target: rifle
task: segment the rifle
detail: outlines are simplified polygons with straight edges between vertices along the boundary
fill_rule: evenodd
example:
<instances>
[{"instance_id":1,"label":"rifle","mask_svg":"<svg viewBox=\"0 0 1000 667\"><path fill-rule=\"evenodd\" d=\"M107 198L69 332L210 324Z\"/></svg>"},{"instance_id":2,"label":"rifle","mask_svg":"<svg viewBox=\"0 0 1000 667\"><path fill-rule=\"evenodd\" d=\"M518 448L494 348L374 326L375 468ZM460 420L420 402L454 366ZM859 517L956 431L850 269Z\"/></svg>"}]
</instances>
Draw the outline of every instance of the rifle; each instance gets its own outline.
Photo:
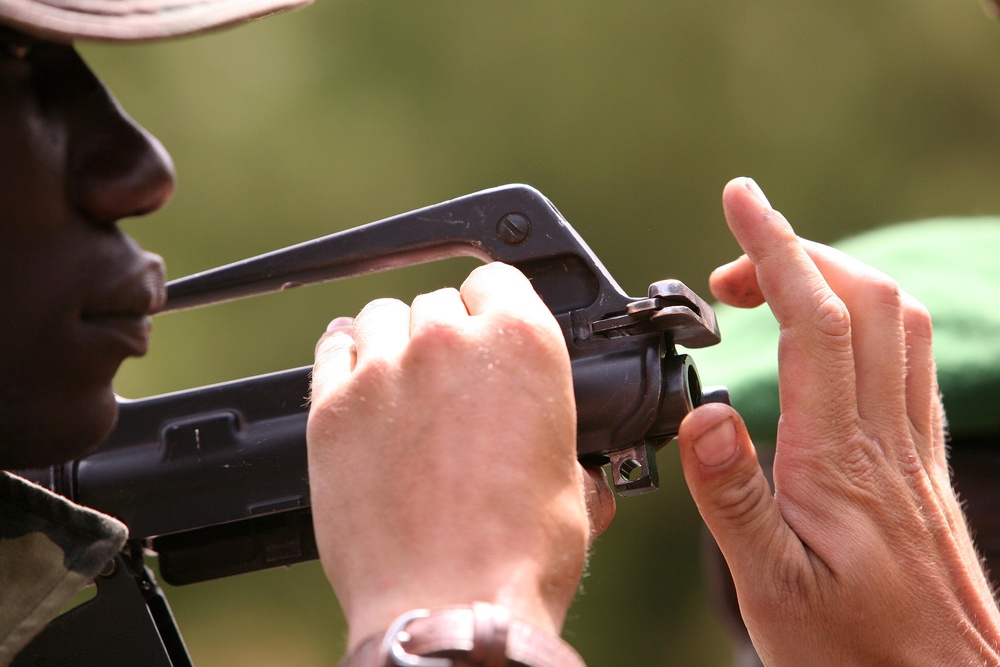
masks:
<instances>
[{"instance_id":1,"label":"rifle","mask_svg":"<svg viewBox=\"0 0 1000 667\"><path fill-rule=\"evenodd\" d=\"M14 665L107 665L111 654L116 664L182 667L192 665L165 599L144 562L144 555L158 555L161 578L175 586L319 558L311 521L305 438L311 366L285 371L138 400L119 400L120 416L116 429L99 451L77 461L21 474L75 501L119 518L130 528L129 544L97 582L97 596L55 619L16 659ZM674 347L701 348L721 340L712 308L677 279L652 283L645 298L628 297L573 228L540 192L524 185L510 185L479 192L170 282L166 312L192 308L310 284L459 256L511 263L527 276L561 327L570 354L578 418L578 455L585 464L609 465L616 492L626 496L654 490L658 484L655 451L676 435L683 416L703 402L729 401L725 389L703 390L693 361Z\"/></svg>"}]
</instances>

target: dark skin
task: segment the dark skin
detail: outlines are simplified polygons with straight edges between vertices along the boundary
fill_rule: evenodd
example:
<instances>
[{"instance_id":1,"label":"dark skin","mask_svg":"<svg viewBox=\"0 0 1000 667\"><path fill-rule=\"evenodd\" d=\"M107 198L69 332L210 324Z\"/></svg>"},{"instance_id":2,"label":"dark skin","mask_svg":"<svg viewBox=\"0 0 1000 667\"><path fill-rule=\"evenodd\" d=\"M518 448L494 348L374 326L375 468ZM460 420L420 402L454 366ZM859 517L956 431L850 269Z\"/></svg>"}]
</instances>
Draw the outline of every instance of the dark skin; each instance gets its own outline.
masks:
<instances>
[{"instance_id":1,"label":"dark skin","mask_svg":"<svg viewBox=\"0 0 1000 667\"><path fill-rule=\"evenodd\" d=\"M149 341L150 317L165 301L163 261L142 249L115 224L121 219L151 213L165 204L172 194L174 178L171 160L160 143L129 119L71 46L43 41L0 26L0 192L0 283L5 286L4 304L0 311L0 450L0 468L9 469L44 466L78 457L99 445L113 427L118 413L111 381L124 358L145 354Z\"/></svg>"}]
</instances>

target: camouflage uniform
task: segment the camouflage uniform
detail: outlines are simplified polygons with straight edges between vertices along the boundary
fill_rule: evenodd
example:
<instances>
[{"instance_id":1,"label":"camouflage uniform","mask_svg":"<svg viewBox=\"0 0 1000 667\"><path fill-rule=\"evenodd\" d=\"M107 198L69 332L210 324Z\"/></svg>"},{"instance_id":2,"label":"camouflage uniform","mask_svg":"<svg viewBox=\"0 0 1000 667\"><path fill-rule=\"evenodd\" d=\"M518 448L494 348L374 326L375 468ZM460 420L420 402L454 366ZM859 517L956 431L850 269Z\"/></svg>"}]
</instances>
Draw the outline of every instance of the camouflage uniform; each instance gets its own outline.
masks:
<instances>
[{"instance_id":1,"label":"camouflage uniform","mask_svg":"<svg viewBox=\"0 0 1000 667\"><path fill-rule=\"evenodd\" d=\"M0 471L0 666L8 665L22 648L83 588L122 547L127 536L126 526L115 519L72 503L63 498L7 472Z\"/></svg>"}]
</instances>

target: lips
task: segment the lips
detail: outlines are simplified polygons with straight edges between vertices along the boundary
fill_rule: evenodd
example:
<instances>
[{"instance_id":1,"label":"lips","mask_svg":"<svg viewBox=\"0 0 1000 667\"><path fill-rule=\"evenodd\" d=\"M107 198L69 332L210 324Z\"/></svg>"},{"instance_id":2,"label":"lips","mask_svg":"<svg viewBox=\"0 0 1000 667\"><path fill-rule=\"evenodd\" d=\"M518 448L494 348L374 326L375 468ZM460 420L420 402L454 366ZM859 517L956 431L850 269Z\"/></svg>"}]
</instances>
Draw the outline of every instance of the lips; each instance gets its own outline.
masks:
<instances>
[{"instance_id":1,"label":"lips","mask_svg":"<svg viewBox=\"0 0 1000 667\"><path fill-rule=\"evenodd\" d=\"M149 344L151 328L150 316L162 309L166 302L164 267L161 259L155 255L144 253L145 257L138 268L126 274L126 278L119 280L110 280L103 289L97 289L81 310L81 321L89 328L102 333L123 346L128 356L141 356L145 354Z\"/></svg>"}]
</instances>

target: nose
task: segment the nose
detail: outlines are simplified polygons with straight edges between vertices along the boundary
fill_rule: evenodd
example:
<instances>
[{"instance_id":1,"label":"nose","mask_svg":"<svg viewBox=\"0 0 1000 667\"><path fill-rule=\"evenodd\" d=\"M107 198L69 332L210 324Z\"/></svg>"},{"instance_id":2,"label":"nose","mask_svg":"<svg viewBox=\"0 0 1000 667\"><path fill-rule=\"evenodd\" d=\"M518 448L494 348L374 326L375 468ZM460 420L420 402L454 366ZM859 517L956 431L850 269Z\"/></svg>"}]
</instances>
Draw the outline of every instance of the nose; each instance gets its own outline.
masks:
<instances>
[{"instance_id":1,"label":"nose","mask_svg":"<svg viewBox=\"0 0 1000 667\"><path fill-rule=\"evenodd\" d=\"M110 225L120 219L148 214L164 206L172 195L174 186L174 168L170 156L159 141L125 114L112 99L110 113L100 114L100 122L91 124L90 130L74 143L71 160L71 193L76 205L91 221Z\"/></svg>"}]
</instances>

